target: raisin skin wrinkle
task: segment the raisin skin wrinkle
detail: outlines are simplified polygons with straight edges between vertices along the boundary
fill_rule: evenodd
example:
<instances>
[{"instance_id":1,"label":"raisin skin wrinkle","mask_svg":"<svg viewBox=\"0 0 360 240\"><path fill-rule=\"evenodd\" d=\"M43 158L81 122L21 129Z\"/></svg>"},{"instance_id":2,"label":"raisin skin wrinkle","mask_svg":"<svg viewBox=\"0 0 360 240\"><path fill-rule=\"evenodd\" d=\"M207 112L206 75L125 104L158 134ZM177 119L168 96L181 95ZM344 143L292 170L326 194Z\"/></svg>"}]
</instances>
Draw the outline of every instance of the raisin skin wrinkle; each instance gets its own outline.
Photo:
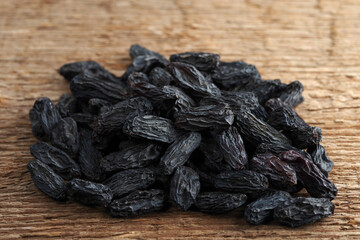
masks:
<instances>
[{"instance_id":1,"label":"raisin skin wrinkle","mask_svg":"<svg viewBox=\"0 0 360 240\"><path fill-rule=\"evenodd\" d=\"M69 155L74 156L78 153L79 147L79 137L78 130L76 122L72 118L68 117L60 120L57 124L53 129L51 135L51 144L56 147L64 151L69 154Z\"/></svg>"},{"instance_id":2,"label":"raisin skin wrinkle","mask_svg":"<svg viewBox=\"0 0 360 240\"><path fill-rule=\"evenodd\" d=\"M320 142L322 137L322 132L320 128L314 127L309 126L289 105L283 102L279 99L271 99L266 102L265 106L269 114L267 122L277 130L283 130L283 134L292 140L292 145L300 149L303 149Z\"/></svg>"},{"instance_id":3,"label":"raisin skin wrinkle","mask_svg":"<svg viewBox=\"0 0 360 240\"><path fill-rule=\"evenodd\" d=\"M68 184L68 195L76 201L85 205L96 206L100 206L107 207L111 201L113 196L111 190L106 186L100 183L96 183L80 179L72 179Z\"/></svg>"},{"instance_id":4,"label":"raisin skin wrinkle","mask_svg":"<svg viewBox=\"0 0 360 240\"><path fill-rule=\"evenodd\" d=\"M214 73L210 76L216 85L225 90L231 90L231 89L249 84L249 85L260 80L261 77L256 67L253 65L248 64L244 62L235 61L231 62L220 62L219 67L215 69Z\"/></svg>"},{"instance_id":5,"label":"raisin skin wrinkle","mask_svg":"<svg viewBox=\"0 0 360 240\"><path fill-rule=\"evenodd\" d=\"M242 111L240 115L239 113L236 117L235 125L239 129L242 136L253 145L257 146L262 143L268 143L280 145L290 145L290 140L281 133L275 129L267 123L261 120L251 113L246 111Z\"/></svg>"},{"instance_id":6,"label":"raisin skin wrinkle","mask_svg":"<svg viewBox=\"0 0 360 240\"><path fill-rule=\"evenodd\" d=\"M102 135L107 135L114 132L119 131L121 132L125 122L126 118L132 118L138 115L146 115L151 113L153 109L152 104L146 98L142 97L136 97L134 98L127 99L116 104L110 107L105 108L101 109L101 110L95 121L94 130L97 134Z\"/></svg>"},{"instance_id":7,"label":"raisin skin wrinkle","mask_svg":"<svg viewBox=\"0 0 360 240\"><path fill-rule=\"evenodd\" d=\"M259 173L253 171L247 170L242 170L240 171L228 171L222 172L215 176L214 185L216 189L223 191L233 192L246 193L261 192L267 189L269 185L268 180L265 176Z\"/></svg>"},{"instance_id":8,"label":"raisin skin wrinkle","mask_svg":"<svg viewBox=\"0 0 360 240\"><path fill-rule=\"evenodd\" d=\"M60 121L61 117L57 109L49 98L44 97L36 100L32 108L29 113L29 117L31 122L33 135L40 140L46 141L50 140L52 128Z\"/></svg>"},{"instance_id":9,"label":"raisin skin wrinkle","mask_svg":"<svg viewBox=\"0 0 360 240\"><path fill-rule=\"evenodd\" d=\"M44 142L37 142L30 147L30 151L36 160L37 159L50 167L57 174L66 180L71 180L69 179L80 177L81 174L80 169L77 163L64 152Z\"/></svg>"},{"instance_id":10,"label":"raisin skin wrinkle","mask_svg":"<svg viewBox=\"0 0 360 240\"><path fill-rule=\"evenodd\" d=\"M311 146L307 149L307 151L310 155L311 153L312 160L327 178L329 175L329 173L332 169L334 164L327 155L325 149L322 145L318 144L317 145Z\"/></svg>"},{"instance_id":11,"label":"raisin skin wrinkle","mask_svg":"<svg viewBox=\"0 0 360 240\"><path fill-rule=\"evenodd\" d=\"M304 101L304 97L302 95L303 90L304 92L304 88L300 81L294 81L287 85L284 90L280 95L279 98L284 102L291 106L293 108L294 108Z\"/></svg>"},{"instance_id":12,"label":"raisin skin wrinkle","mask_svg":"<svg viewBox=\"0 0 360 240\"><path fill-rule=\"evenodd\" d=\"M325 198L311 198L297 197L284 202L277 207L274 211L274 218L280 223L287 226L294 227L298 227L307 224L315 222L323 218L331 216L334 212L335 206L329 199Z\"/></svg>"},{"instance_id":13,"label":"raisin skin wrinkle","mask_svg":"<svg viewBox=\"0 0 360 240\"><path fill-rule=\"evenodd\" d=\"M95 115L98 115L102 108L110 107L111 105L112 104L107 101L102 99L94 98L93 98L89 100L88 103L89 112Z\"/></svg>"},{"instance_id":14,"label":"raisin skin wrinkle","mask_svg":"<svg viewBox=\"0 0 360 240\"><path fill-rule=\"evenodd\" d=\"M146 97L155 103L163 100L163 96L164 94L160 88L150 83L149 84L149 80L145 74L140 72L133 72L128 78L128 84L130 88L132 96L142 96Z\"/></svg>"},{"instance_id":15,"label":"raisin skin wrinkle","mask_svg":"<svg viewBox=\"0 0 360 240\"><path fill-rule=\"evenodd\" d=\"M241 136L238 131L235 127L229 127L228 129L221 132L217 135L215 136L215 140L216 140L223 154L225 162L233 169L236 170L244 169L247 164L248 160L246 150L245 152L245 147Z\"/></svg>"},{"instance_id":16,"label":"raisin skin wrinkle","mask_svg":"<svg viewBox=\"0 0 360 240\"><path fill-rule=\"evenodd\" d=\"M276 156L270 153L265 153L261 154L256 154L249 162L249 169L256 172L260 173L267 177L269 181L270 187L277 189L285 190L286 188L291 186L297 184L296 172L288 163L283 161Z\"/></svg>"},{"instance_id":17,"label":"raisin skin wrinkle","mask_svg":"<svg viewBox=\"0 0 360 240\"><path fill-rule=\"evenodd\" d=\"M156 52L150 50L138 44L135 44L130 47L129 52L130 57L134 60L136 57L145 56L152 56L158 58L160 62L164 65L166 65L168 64L168 60L160 54Z\"/></svg>"},{"instance_id":18,"label":"raisin skin wrinkle","mask_svg":"<svg viewBox=\"0 0 360 240\"><path fill-rule=\"evenodd\" d=\"M150 83L154 84L155 86L162 87L169 85L175 81L172 75L164 69L159 67L156 67L149 73Z\"/></svg>"},{"instance_id":19,"label":"raisin skin wrinkle","mask_svg":"<svg viewBox=\"0 0 360 240\"><path fill-rule=\"evenodd\" d=\"M195 101L179 88L178 88L174 86L165 86L162 89L163 94L164 92L164 99L171 99L175 100L174 106L181 110L189 108L190 107L194 107L197 105Z\"/></svg>"},{"instance_id":20,"label":"raisin skin wrinkle","mask_svg":"<svg viewBox=\"0 0 360 240\"><path fill-rule=\"evenodd\" d=\"M102 153L97 150L94 145L92 141L92 131L90 130L85 129L81 129L80 134L80 140L78 160L80 167L82 173L83 173L84 177L92 181L100 181L102 178L102 174L100 166L100 160L102 157Z\"/></svg>"},{"instance_id":21,"label":"raisin skin wrinkle","mask_svg":"<svg viewBox=\"0 0 360 240\"><path fill-rule=\"evenodd\" d=\"M69 116L69 114L77 112L79 107L75 97L71 94L62 94L57 104L56 103L56 107L60 115L64 118Z\"/></svg>"},{"instance_id":22,"label":"raisin skin wrinkle","mask_svg":"<svg viewBox=\"0 0 360 240\"><path fill-rule=\"evenodd\" d=\"M171 144L163 155L160 160L160 165L163 170L165 175L171 175L177 167L182 166L189 158L192 152L200 145L201 139L201 134L195 132L191 132L185 134Z\"/></svg>"},{"instance_id":23,"label":"raisin skin wrinkle","mask_svg":"<svg viewBox=\"0 0 360 240\"><path fill-rule=\"evenodd\" d=\"M175 82L185 90L191 91L194 95L207 96L205 95L216 96L221 96L221 91L214 85L210 79L204 77L202 73L193 66L185 63L173 62L167 66L168 71L174 76Z\"/></svg>"},{"instance_id":24,"label":"raisin skin wrinkle","mask_svg":"<svg viewBox=\"0 0 360 240\"><path fill-rule=\"evenodd\" d=\"M218 67L219 63L220 56L216 54L203 52L184 52L186 53L174 54L170 56L170 61L173 62L180 62L189 64L197 68L199 71L210 72L216 68Z\"/></svg>"},{"instance_id":25,"label":"raisin skin wrinkle","mask_svg":"<svg viewBox=\"0 0 360 240\"><path fill-rule=\"evenodd\" d=\"M189 209L194 203L196 198L200 191L200 185L199 176L193 169L183 166L179 166L175 172L171 181L170 192L170 197L176 204L178 208L185 211Z\"/></svg>"},{"instance_id":26,"label":"raisin skin wrinkle","mask_svg":"<svg viewBox=\"0 0 360 240\"><path fill-rule=\"evenodd\" d=\"M274 192L270 192L265 194L253 202L247 205L244 212L244 216L246 221L251 224L257 225L265 222L271 220L273 214L273 210L279 205L288 200L292 197L289 193L282 191L276 191Z\"/></svg>"},{"instance_id":27,"label":"raisin skin wrinkle","mask_svg":"<svg viewBox=\"0 0 360 240\"><path fill-rule=\"evenodd\" d=\"M142 72L147 74L151 72L151 70L157 67L163 67L167 65L169 63L168 60L158 53L157 53L146 48L138 44L135 44L131 46L129 50L129 54L133 61L131 65L126 69L125 73L121 77L124 82L128 79L129 75L135 72Z\"/></svg>"},{"instance_id":28,"label":"raisin skin wrinkle","mask_svg":"<svg viewBox=\"0 0 360 240\"><path fill-rule=\"evenodd\" d=\"M114 217L132 217L147 213L158 211L164 208L165 204L166 196L163 190L156 189L152 189L148 190L141 190L135 191L128 195L120 199L117 199L112 202L108 208L111 216Z\"/></svg>"},{"instance_id":29,"label":"raisin skin wrinkle","mask_svg":"<svg viewBox=\"0 0 360 240\"><path fill-rule=\"evenodd\" d=\"M143 116L137 116L130 120L126 122L123 128L124 133L132 137L139 138L145 138L145 139L158 141L166 143L171 143L175 140L178 135L178 133L173 123L168 119L151 115L145 115Z\"/></svg>"},{"instance_id":30,"label":"raisin skin wrinkle","mask_svg":"<svg viewBox=\"0 0 360 240\"><path fill-rule=\"evenodd\" d=\"M257 81L252 84L248 84L234 89L235 93L237 91L253 92L258 98L260 104L263 105L268 99L280 97L279 96L286 88L286 84L280 83L282 82L278 79L274 79L276 80L261 80Z\"/></svg>"},{"instance_id":31,"label":"raisin skin wrinkle","mask_svg":"<svg viewBox=\"0 0 360 240\"><path fill-rule=\"evenodd\" d=\"M105 100L114 104L118 102L126 99L128 94L127 90L125 86L119 83L115 83L110 81L99 81L95 75L87 73L83 73L76 76L71 80L70 85L70 89L73 95L78 99L83 99L87 101L92 98L97 98Z\"/></svg>"},{"instance_id":32,"label":"raisin skin wrinkle","mask_svg":"<svg viewBox=\"0 0 360 240\"><path fill-rule=\"evenodd\" d=\"M224 104L219 104L217 105L211 105L195 107L190 107L176 112L175 117L176 121L175 124L180 128L190 131L200 131L205 129L220 128L226 128L232 125L234 121L234 115L232 111L229 106L230 105Z\"/></svg>"},{"instance_id":33,"label":"raisin skin wrinkle","mask_svg":"<svg viewBox=\"0 0 360 240\"><path fill-rule=\"evenodd\" d=\"M48 196L56 200L61 201L66 200L66 193L67 187L65 181L58 175L48 166L39 160L35 159L28 163L27 167L31 175L31 177L36 187Z\"/></svg>"},{"instance_id":34,"label":"raisin skin wrinkle","mask_svg":"<svg viewBox=\"0 0 360 240\"><path fill-rule=\"evenodd\" d=\"M135 190L139 190L145 189L151 185L155 182L155 178L154 173L152 170L145 168L138 169L130 169L118 172L107 179L102 183L108 186L112 191L114 198L117 198L125 195Z\"/></svg>"},{"instance_id":35,"label":"raisin skin wrinkle","mask_svg":"<svg viewBox=\"0 0 360 240\"><path fill-rule=\"evenodd\" d=\"M162 146L158 144L154 143L142 143L138 144L132 143L132 145L125 148L119 151L110 153L101 159L100 164L102 170L106 173L110 173L116 171L129 169L134 168L138 168L145 167L151 164L158 159L161 155Z\"/></svg>"},{"instance_id":36,"label":"raisin skin wrinkle","mask_svg":"<svg viewBox=\"0 0 360 240\"><path fill-rule=\"evenodd\" d=\"M210 214L220 214L224 213L229 212L241 206L246 202L247 198L245 194L237 193L212 192L204 192L202 193L201 193L197 196L195 204L197 208L198 209L202 212Z\"/></svg>"},{"instance_id":37,"label":"raisin skin wrinkle","mask_svg":"<svg viewBox=\"0 0 360 240\"><path fill-rule=\"evenodd\" d=\"M309 194L313 197L334 199L336 196L338 191L336 187L319 169L311 160L305 157L296 151L290 150L279 155L280 159L288 162L292 165L294 170L297 172L297 177L303 184Z\"/></svg>"},{"instance_id":38,"label":"raisin skin wrinkle","mask_svg":"<svg viewBox=\"0 0 360 240\"><path fill-rule=\"evenodd\" d=\"M98 78L100 82L104 80L109 81L118 82L119 80L117 77L109 72L102 66L98 63L94 61L84 61L80 62L76 62L68 63L64 65L60 68L58 72L67 80L70 81L76 76L80 74L86 73L90 73L94 75Z\"/></svg>"}]
</instances>

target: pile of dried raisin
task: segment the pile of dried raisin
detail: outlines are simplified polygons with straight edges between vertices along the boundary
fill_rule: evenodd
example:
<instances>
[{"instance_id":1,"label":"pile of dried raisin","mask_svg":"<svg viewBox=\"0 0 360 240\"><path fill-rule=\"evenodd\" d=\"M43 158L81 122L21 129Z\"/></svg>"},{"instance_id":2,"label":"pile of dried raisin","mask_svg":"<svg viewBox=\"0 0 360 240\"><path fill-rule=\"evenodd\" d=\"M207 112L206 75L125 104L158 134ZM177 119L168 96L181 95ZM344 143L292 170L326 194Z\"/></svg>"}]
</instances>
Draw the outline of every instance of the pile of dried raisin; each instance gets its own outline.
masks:
<instances>
[{"instance_id":1,"label":"pile of dried raisin","mask_svg":"<svg viewBox=\"0 0 360 240\"><path fill-rule=\"evenodd\" d=\"M279 80L263 80L255 66L240 61L222 62L217 54L198 52L189 52L171 55L169 61L161 55L136 44L130 47L130 56L134 60L121 77L112 74L97 62L89 61L65 64L58 72L70 82L71 94L63 94L55 106L49 98L38 98L29 113L33 135L41 141L34 144L30 149L34 159L27 165L34 183L44 193L55 200L64 201L70 199L86 205L103 207L113 217L125 217L163 210L172 203L182 210L200 211L209 214L222 214L244 206L244 218L251 224L260 224L273 219L284 225L295 227L313 222L333 214L335 205L330 201L336 197L337 188L327 177L333 166L321 143L322 133L320 128L308 125L293 109L303 101L303 87L299 80L286 85ZM305 188L309 198L295 194Z\"/></svg>"}]
</instances>

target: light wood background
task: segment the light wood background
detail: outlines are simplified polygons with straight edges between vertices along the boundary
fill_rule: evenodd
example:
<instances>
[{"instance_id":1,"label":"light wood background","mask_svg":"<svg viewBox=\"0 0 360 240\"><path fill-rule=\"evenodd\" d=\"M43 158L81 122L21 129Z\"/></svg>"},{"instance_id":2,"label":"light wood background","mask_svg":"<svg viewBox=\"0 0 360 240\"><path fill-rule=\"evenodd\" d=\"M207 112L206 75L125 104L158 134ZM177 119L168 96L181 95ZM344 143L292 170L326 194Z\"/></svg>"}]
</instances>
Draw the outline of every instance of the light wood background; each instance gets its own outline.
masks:
<instances>
[{"instance_id":1,"label":"light wood background","mask_svg":"<svg viewBox=\"0 0 360 240\"><path fill-rule=\"evenodd\" d=\"M360 2L356 0L308 0L269 1L255 0L199 0L195 1L185 0L164 1L156 0L101 1L91 0L0 0L0 239L21 238L99 238L160 239L164 238L207 239L223 238L234 239L246 238L273 239L283 239L360 238L360 162L359 158L360 130ZM151 214L135 219L112 219L100 209L90 208L71 202L58 203L48 198L35 188L25 166L32 158L28 149L36 140L31 133L28 112L37 97L48 96L55 101L63 93L69 91L69 84L57 74L56 70L66 62L92 59L98 61L116 74L121 74L129 63L128 48L132 43L138 43L168 56L172 53L183 51L209 51L221 54L223 60L244 60L257 66L265 80L278 78L287 83L298 79L304 84L306 101L296 109L307 122L323 129L323 144L335 165L330 177L337 185L339 192L335 201L336 207L335 215L315 224L295 229L270 224L262 226L249 226L241 217L241 212L218 216L210 216L195 212L181 212L173 208L167 213Z\"/></svg>"}]
</instances>

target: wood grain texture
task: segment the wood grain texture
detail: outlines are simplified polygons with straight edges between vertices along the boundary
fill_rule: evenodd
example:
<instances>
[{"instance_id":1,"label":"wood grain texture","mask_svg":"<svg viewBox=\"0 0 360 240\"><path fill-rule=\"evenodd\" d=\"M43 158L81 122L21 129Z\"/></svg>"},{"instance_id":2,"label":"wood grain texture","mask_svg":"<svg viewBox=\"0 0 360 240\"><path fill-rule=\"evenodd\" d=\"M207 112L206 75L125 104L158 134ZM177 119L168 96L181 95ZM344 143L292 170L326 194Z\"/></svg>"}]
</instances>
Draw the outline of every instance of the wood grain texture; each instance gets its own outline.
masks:
<instances>
[{"instance_id":1,"label":"wood grain texture","mask_svg":"<svg viewBox=\"0 0 360 240\"><path fill-rule=\"evenodd\" d=\"M219 238L238 239L242 238L277 239L312 239L327 238L360 239L360 163L359 159L360 149L360 30L359 26L360 4L358 0L308 0L288 0L273 1L251 0L199 0L195 1L185 0L162 1L158 0L137 1L57 0L0 0L0 218L0 238L6 239L19 238L47 239L51 237L62 239L82 238L89 239L101 238L110 239L126 238L131 239L214 239ZM116 74L121 74L129 63L128 48L132 43L138 43L166 55L181 51L209 51L221 54L223 60L244 60L257 66L265 79L279 78L285 82L300 80L305 86L305 102L296 109L307 122L323 129L323 143L335 165L330 177L340 190L335 200L336 208L335 215L315 224L295 229L291 229L273 224L261 226L249 226L241 217L241 212L218 216L210 216L195 212L181 212L175 209L159 214L151 214L135 219L113 219L99 209L85 207L72 202L58 203L46 197L34 187L25 165L32 159L28 149L36 140L31 133L28 112L36 98L46 95L56 101L62 93L69 92L69 84L57 74L56 70L66 62L92 59L98 61Z\"/></svg>"}]
</instances>

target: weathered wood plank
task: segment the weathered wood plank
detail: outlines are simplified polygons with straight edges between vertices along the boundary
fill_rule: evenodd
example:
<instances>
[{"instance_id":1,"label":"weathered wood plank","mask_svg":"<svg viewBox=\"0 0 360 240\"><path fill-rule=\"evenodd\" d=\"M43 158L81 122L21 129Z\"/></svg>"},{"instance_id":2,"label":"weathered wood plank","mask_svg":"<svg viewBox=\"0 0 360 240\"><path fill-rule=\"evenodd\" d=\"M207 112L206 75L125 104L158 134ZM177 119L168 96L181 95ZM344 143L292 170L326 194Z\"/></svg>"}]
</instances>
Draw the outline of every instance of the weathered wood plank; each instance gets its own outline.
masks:
<instances>
[{"instance_id":1,"label":"weathered wood plank","mask_svg":"<svg viewBox=\"0 0 360 240\"><path fill-rule=\"evenodd\" d=\"M166 238L205 239L224 238L235 239L244 238L279 239L360 238L360 164L358 160L360 139L360 31L359 26L360 5L357 0L279 1L246 0L240 1L225 0L199 1L182 0L166 1L157 0L143 1L129 0L125 1L23 0L1 0L0 5L0 187L0 238L6 239L23 237L40 238L104 238L108 239L127 238ZM64 92L68 92L68 83L55 72L64 62L92 59L98 61L117 74L121 74L130 60L127 51L132 43L140 43L167 56L174 52L195 50L219 52L224 60L236 60L241 59L258 66L264 78L270 79L279 78L286 82L300 80L304 83L306 101L297 109L300 115L311 124L321 127L324 134L323 143L335 164L331 177L339 189L335 215L316 224L295 229L291 229L273 224L262 226L248 226L240 216L242 211L216 217L194 212L181 212L175 209L159 214L151 214L135 219L112 219L100 209L91 209L71 202L63 204L57 203L46 197L35 188L26 169L26 164L30 159L29 146L35 142L28 119L28 111L37 97L48 96L55 101Z\"/></svg>"}]
</instances>

